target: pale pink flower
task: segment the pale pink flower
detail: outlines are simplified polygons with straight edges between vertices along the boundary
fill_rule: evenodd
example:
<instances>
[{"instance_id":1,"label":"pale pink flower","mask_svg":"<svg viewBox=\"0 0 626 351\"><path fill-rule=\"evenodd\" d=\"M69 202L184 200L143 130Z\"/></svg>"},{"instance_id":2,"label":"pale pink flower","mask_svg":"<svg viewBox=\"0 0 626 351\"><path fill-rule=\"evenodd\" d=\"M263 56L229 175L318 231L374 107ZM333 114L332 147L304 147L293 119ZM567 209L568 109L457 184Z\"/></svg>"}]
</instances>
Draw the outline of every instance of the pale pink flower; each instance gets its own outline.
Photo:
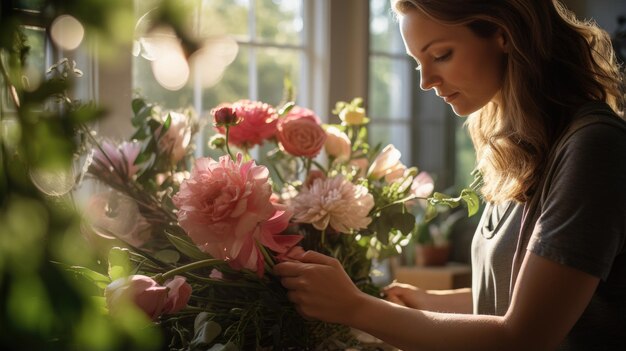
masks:
<instances>
[{"instance_id":1,"label":"pale pink flower","mask_svg":"<svg viewBox=\"0 0 626 351\"><path fill-rule=\"evenodd\" d=\"M369 163L367 159L367 158L362 157L360 158L356 158L349 161L349 165L353 167L356 171L357 176L360 177L365 177L368 169Z\"/></svg>"},{"instance_id":2,"label":"pale pink flower","mask_svg":"<svg viewBox=\"0 0 626 351\"><path fill-rule=\"evenodd\" d=\"M368 172L368 176L374 179L379 179L399 170L400 168L402 173L406 167L400 162L401 155L400 151L396 149L393 145L390 144L385 147L372 163L369 168Z\"/></svg>"},{"instance_id":3,"label":"pale pink flower","mask_svg":"<svg viewBox=\"0 0 626 351\"><path fill-rule=\"evenodd\" d=\"M330 225L336 232L349 233L353 230L364 229L369 225L372 219L368 215L374 204L374 199L365 187L353 184L345 179L341 174L331 178L323 179L316 179L310 187L303 187L299 195L293 199L294 217L295 222L310 223L318 230L324 230Z\"/></svg>"},{"instance_id":4,"label":"pale pink flower","mask_svg":"<svg viewBox=\"0 0 626 351\"><path fill-rule=\"evenodd\" d=\"M153 279L147 276L141 275L133 275L128 277L120 278L112 282L106 287L104 292L107 306L111 314L114 315L124 308L125 303L132 303L144 312L150 319L155 320L163 314L167 314L176 313L186 306L190 298L192 289L183 276L176 276L172 279L167 281L165 286L161 286Z\"/></svg>"},{"instance_id":5,"label":"pale pink flower","mask_svg":"<svg viewBox=\"0 0 626 351\"><path fill-rule=\"evenodd\" d=\"M327 175L323 172L319 170L310 170L303 184L304 187L308 187L312 185L316 179L325 179Z\"/></svg>"},{"instance_id":6,"label":"pale pink flower","mask_svg":"<svg viewBox=\"0 0 626 351\"><path fill-rule=\"evenodd\" d=\"M434 189L434 181L430 175L426 172L422 171L414 178L411 187L411 193L415 196L421 198L425 198L431 195Z\"/></svg>"},{"instance_id":7,"label":"pale pink flower","mask_svg":"<svg viewBox=\"0 0 626 351\"><path fill-rule=\"evenodd\" d=\"M168 288L161 286L151 278L143 275L132 275L132 276L118 279L109 284L105 289L104 293L110 314L115 315L124 308L125 303L132 303L144 312L150 319L155 320L162 314L168 295Z\"/></svg>"},{"instance_id":8,"label":"pale pink flower","mask_svg":"<svg viewBox=\"0 0 626 351\"><path fill-rule=\"evenodd\" d=\"M183 114L175 112L169 112L168 115L163 118L164 123L169 115L171 122L169 127L165 134L159 138L158 147L162 153L169 155L172 163L177 163L184 157L191 140L191 127L189 117ZM163 127L161 125L155 132L155 136L158 138Z\"/></svg>"},{"instance_id":9,"label":"pale pink flower","mask_svg":"<svg viewBox=\"0 0 626 351\"><path fill-rule=\"evenodd\" d=\"M118 146L106 140L101 143L100 148L95 148L92 163L89 168L89 172L97 176L116 183L125 182L132 178L140 170L140 166L133 164L141 151L142 146L138 141L127 142L123 142Z\"/></svg>"},{"instance_id":10,"label":"pale pink flower","mask_svg":"<svg viewBox=\"0 0 626 351\"><path fill-rule=\"evenodd\" d=\"M95 194L89 199L85 213L85 217L93 230L97 235L110 239L117 238L135 247L141 247L151 239L151 234L150 225L140 212L136 201L127 196L115 191L108 191Z\"/></svg>"},{"instance_id":11,"label":"pale pink flower","mask_svg":"<svg viewBox=\"0 0 626 351\"><path fill-rule=\"evenodd\" d=\"M327 138L324 146L325 150L328 155L333 157L339 161L345 161L349 159L351 154L351 143L347 135L336 127L332 126L328 126L326 129Z\"/></svg>"},{"instance_id":12,"label":"pale pink flower","mask_svg":"<svg viewBox=\"0 0 626 351\"><path fill-rule=\"evenodd\" d=\"M276 132L278 117L275 109L271 106L265 103L247 100L240 100L231 105L239 120L239 124L229 127L228 143L241 147L250 147L254 145L260 145L266 140L275 136ZM223 126L216 126L215 129L222 134L226 134L226 128ZM226 105L219 105L222 107L228 106Z\"/></svg>"},{"instance_id":13,"label":"pale pink flower","mask_svg":"<svg viewBox=\"0 0 626 351\"><path fill-rule=\"evenodd\" d=\"M291 155L312 158L316 156L321 150L326 139L326 134L322 127L319 118L310 110L296 106L287 115L279 120L277 126L277 137L282 148Z\"/></svg>"},{"instance_id":14,"label":"pale pink flower","mask_svg":"<svg viewBox=\"0 0 626 351\"><path fill-rule=\"evenodd\" d=\"M235 162L227 156L220 157L219 162L209 158L199 158L196 162L190 178L181 183L180 191L173 197L173 202L179 208L178 217L181 226L201 250L217 258L227 261L231 267L238 269L244 268L256 271L259 275L263 275L264 258L257 246L257 242L278 253L284 252L300 240L299 236L278 235L288 226L291 213L281 206L270 201L271 187L268 181L269 172L266 167L256 165L254 161L243 162L243 156L239 153Z\"/></svg>"}]
</instances>

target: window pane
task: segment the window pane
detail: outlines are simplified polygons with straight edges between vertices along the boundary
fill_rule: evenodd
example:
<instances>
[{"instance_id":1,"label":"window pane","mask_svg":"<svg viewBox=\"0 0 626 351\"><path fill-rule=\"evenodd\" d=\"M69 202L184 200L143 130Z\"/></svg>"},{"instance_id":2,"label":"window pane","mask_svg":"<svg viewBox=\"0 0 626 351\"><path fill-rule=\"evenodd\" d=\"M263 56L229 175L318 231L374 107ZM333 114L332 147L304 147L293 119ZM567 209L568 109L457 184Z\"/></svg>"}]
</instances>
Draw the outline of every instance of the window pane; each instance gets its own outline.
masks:
<instances>
[{"instance_id":1,"label":"window pane","mask_svg":"<svg viewBox=\"0 0 626 351\"><path fill-rule=\"evenodd\" d=\"M209 111L221 103L230 103L242 99L249 98L249 77L248 73L249 59L249 49L241 45L237 57L234 62L227 67L220 82L213 87L203 90L202 99L202 104L205 110Z\"/></svg>"},{"instance_id":2,"label":"window pane","mask_svg":"<svg viewBox=\"0 0 626 351\"><path fill-rule=\"evenodd\" d=\"M164 88L157 81L153 74L150 61L140 56L133 57L133 87L136 92L150 101L156 102L165 108L172 109L190 106L192 105L192 87L188 84L179 90L175 91L171 91Z\"/></svg>"},{"instance_id":3,"label":"window pane","mask_svg":"<svg viewBox=\"0 0 626 351\"><path fill-rule=\"evenodd\" d=\"M18 8L22 9L35 10L39 11L42 7L44 2L43 0L17 0L16 3L15 7Z\"/></svg>"},{"instance_id":4,"label":"window pane","mask_svg":"<svg viewBox=\"0 0 626 351\"><path fill-rule=\"evenodd\" d=\"M376 52L381 52L399 54L404 54L405 50L401 37L398 24L393 18L391 11L390 0L370 0L370 50Z\"/></svg>"},{"instance_id":5,"label":"window pane","mask_svg":"<svg viewBox=\"0 0 626 351\"><path fill-rule=\"evenodd\" d=\"M202 5L201 9L199 34L202 37L219 34L229 34L235 36L238 40L249 41L249 28L248 24L249 0L202 0Z\"/></svg>"},{"instance_id":6,"label":"window pane","mask_svg":"<svg viewBox=\"0 0 626 351\"><path fill-rule=\"evenodd\" d=\"M405 120L409 118L410 110L410 76L406 73L410 72L410 66L408 60L385 57L377 57L370 57L369 93L369 115L376 120Z\"/></svg>"},{"instance_id":7,"label":"window pane","mask_svg":"<svg viewBox=\"0 0 626 351\"><path fill-rule=\"evenodd\" d=\"M284 78L289 79L294 87L298 86L300 78L300 51L296 50L280 49L257 49L258 56L258 88L259 100L273 105L277 105L283 100L284 86Z\"/></svg>"},{"instance_id":8,"label":"window pane","mask_svg":"<svg viewBox=\"0 0 626 351\"><path fill-rule=\"evenodd\" d=\"M401 153L401 160L405 165L410 166L412 165L412 155L411 151L412 147L411 142L411 129L408 123L398 122L400 123L374 123L370 124L369 135L369 139L370 145L374 146L380 143L383 147L389 144L393 144Z\"/></svg>"},{"instance_id":9,"label":"window pane","mask_svg":"<svg viewBox=\"0 0 626 351\"><path fill-rule=\"evenodd\" d=\"M303 30L302 0L256 0L255 14L256 22L256 33L258 41L286 44L297 45L301 43L301 34Z\"/></svg>"},{"instance_id":10,"label":"window pane","mask_svg":"<svg viewBox=\"0 0 626 351\"><path fill-rule=\"evenodd\" d=\"M28 27L22 27L27 38L27 44L30 48L27 57L25 67L28 70L40 75L41 79L45 74L46 69L45 64L45 45L46 39L45 32L42 28Z\"/></svg>"}]
</instances>

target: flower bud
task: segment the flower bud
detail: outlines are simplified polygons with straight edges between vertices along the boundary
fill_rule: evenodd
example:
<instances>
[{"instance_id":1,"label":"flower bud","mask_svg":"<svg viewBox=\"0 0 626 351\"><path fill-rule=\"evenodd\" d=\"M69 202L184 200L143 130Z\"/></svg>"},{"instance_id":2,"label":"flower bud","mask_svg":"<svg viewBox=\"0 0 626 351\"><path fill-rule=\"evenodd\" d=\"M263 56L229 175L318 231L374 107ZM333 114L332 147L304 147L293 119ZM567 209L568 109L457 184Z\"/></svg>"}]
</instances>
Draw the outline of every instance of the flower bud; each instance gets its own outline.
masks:
<instances>
[{"instance_id":1,"label":"flower bud","mask_svg":"<svg viewBox=\"0 0 626 351\"><path fill-rule=\"evenodd\" d=\"M214 115L215 126L231 126L236 125L240 122L240 118L237 115L236 111L230 106L224 106L220 107L217 107L210 112Z\"/></svg>"},{"instance_id":2,"label":"flower bud","mask_svg":"<svg viewBox=\"0 0 626 351\"><path fill-rule=\"evenodd\" d=\"M208 146L212 149L222 149L224 148L226 144L226 140L224 135L220 134L216 134L212 136L208 142Z\"/></svg>"},{"instance_id":3,"label":"flower bud","mask_svg":"<svg viewBox=\"0 0 626 351\"><path fill-rule=\"evenodd\" d=\"M324 146L327 154L335 158L340 161L345 161L350 158L351 150L351 143L347 135L337 128L333 126L328 126L326 130L327 137Z\"/></svg>"}]
</instances>

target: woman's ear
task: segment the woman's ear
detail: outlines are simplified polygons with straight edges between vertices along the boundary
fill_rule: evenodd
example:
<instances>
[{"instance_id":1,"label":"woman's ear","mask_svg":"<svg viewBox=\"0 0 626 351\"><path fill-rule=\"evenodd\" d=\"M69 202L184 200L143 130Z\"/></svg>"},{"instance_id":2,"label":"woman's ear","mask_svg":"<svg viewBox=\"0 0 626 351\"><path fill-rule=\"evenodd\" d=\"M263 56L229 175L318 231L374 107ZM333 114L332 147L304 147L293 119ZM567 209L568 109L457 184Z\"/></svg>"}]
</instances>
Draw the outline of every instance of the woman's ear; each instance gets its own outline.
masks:
<instances>
[{"instance_id":1,"label":"woman's ear","mask_svg":"<svg viewBox=\"0 0 626 351\"><path fill-rule=\"evenodd\" d=\"M499 45L503 52L508 54L511 50L510 45L510 41L505 31L501 28L498 28L496 34L496 39Z\"/></svg>"}]
</instances>

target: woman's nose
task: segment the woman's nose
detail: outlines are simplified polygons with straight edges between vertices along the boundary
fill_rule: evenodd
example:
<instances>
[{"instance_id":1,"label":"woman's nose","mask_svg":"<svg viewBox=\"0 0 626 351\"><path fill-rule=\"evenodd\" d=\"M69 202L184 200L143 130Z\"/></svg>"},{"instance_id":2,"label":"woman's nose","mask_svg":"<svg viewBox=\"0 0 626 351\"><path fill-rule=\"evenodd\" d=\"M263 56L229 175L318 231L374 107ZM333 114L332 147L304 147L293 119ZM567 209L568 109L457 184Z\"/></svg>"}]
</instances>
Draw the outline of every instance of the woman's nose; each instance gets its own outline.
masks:
<instances>
[{"instance_id":1,"label":"woman's nose","mask_svg":"<svg viewBox=\"0 0 626 351\"><path fill-rule=\"evenodd\" d=\"M426 67L422 66L420 72L420 88L425 91L429 90L436 86L441 84L441 78L430 69Z\"/></svg>"}]
</instances>

